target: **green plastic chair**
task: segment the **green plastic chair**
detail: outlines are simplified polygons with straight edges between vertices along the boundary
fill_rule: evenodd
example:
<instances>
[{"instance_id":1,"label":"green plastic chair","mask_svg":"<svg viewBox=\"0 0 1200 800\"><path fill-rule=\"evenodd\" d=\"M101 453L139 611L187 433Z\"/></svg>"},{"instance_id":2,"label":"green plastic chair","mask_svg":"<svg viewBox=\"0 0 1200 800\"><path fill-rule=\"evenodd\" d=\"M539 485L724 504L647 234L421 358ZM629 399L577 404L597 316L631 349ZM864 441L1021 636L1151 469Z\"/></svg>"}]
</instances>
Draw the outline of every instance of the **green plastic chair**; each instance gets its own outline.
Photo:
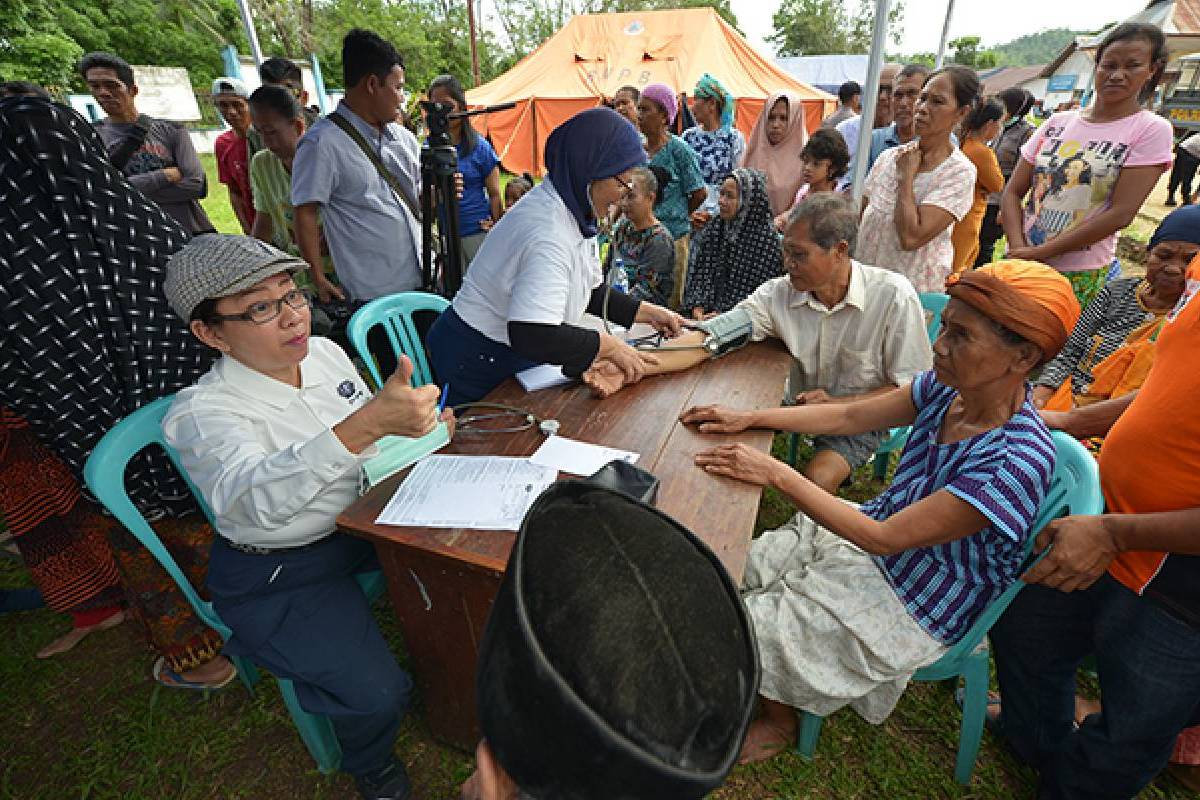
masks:
<instances>
[{"instance_id":1,"label":"green plastic chair","mask_svg":"<svg viewBox=\"0 0 1200 800\"><path fill-rule=\"evenodd\" d=\"M892 428L873 456L874 479L882 482L886 476L890 454L903 448L907 441L910 426ZM938 337L942 324L941 315L950 297L942 293L920 293L919 298L925 317L928 338L931 343ZM799 434L792 433L789 440L789 463L794 466L797 460Z\"/></svg>"},{"instance_id":2,"label":"green plastic chair","mask_svg":"<svg viewBox=\"0 0 1200 800\"><path fill-rule=\"evenodd\" d=\"M347 325L347 336L368 369L377 389L383 386L383 380L368 346L368 332L376 325L383 325L395 356L408 355L413 364L412 386L417 387L434 382L425 349L413 320L413 313L424 311L442 313L449 305L449 301L439 295L414 291L394 294L370 301L354 314Z\"/></svg>"},{"instance_id":3,"label":"green plastic chair","mask_svg":"<svg viewBox=\"0 0 1200 800\"><path fill-rule=\"evenodd\" d=\"M962 785L969 785L983 732L988 700L989 670L989 653L985 639L989 630L1025 584L1018 579L980 616L968 631L939 661L916 672L912 679L923 681L955 680L961 676L964 680L962 720L954 778ZM1077 440L1058 430L1052 433L1056 451L1056 464L1049 490L1031 528L1037 533L1053 519L1067 515L1094 515L1102 513L1104 507L1096 461ZM803 757L811 759L815 750L823 720L820 716L801 711L797 751ZM1030 536L1026 548L1026 559L1022 573L1043 556L1031 556L1034 536Z\"/></svg>"},{"instance_id":4,"label":"green plastic chair","mask_svg":"<svg viewBox=\"0 0 1200 800\"><path fill-rule=\"evenodd\" d=\"M180 464L178 454L165 442L160 424L173 400L173 396L166 396L146 405L119 422L99 442L85 464L83 476L90 491L152 554L176 583L200 619L227 640L232 634L209 602L201 598L173 557L127 494L124 484L125 471L131 459L150 445L160 446L188 485L193 495L209 522L213 525L213 513ZM292 680L278 677L278 684L286 706L305 745L323 773L336 772L340 765L341 749L328 716L310 714L301 707ZM232 655L239 677L251 692L260 677L256 667L246 659ZM380 571L358 575L360 584L368 597L378 596L384 588L384 578Z\"/></svg>"}]
</instances>

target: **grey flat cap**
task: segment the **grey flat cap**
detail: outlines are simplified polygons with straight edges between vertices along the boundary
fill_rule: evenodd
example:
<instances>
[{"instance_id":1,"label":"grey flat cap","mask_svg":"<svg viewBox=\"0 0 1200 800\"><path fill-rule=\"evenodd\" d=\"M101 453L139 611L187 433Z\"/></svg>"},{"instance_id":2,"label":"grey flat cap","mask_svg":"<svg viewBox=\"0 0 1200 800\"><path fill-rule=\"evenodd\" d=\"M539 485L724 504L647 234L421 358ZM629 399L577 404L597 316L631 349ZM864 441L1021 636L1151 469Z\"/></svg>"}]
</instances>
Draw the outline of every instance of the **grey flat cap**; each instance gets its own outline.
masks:
<instances>
[{"instance_id":1,"label":"grey flat cap","mask_svg":"<svg viewBox=\"0 0 1200 800\"><path fill-rule=\"evenodd\" d=\"M194 308L205 299L226 297L246 290L265 278L283 271L291 273L307 269L308 263L257 239L243 235L203 234L195 237L167 260L167 274L162 288L173 309L185 322L189 322Z\"/></svg>"}]
</instances>

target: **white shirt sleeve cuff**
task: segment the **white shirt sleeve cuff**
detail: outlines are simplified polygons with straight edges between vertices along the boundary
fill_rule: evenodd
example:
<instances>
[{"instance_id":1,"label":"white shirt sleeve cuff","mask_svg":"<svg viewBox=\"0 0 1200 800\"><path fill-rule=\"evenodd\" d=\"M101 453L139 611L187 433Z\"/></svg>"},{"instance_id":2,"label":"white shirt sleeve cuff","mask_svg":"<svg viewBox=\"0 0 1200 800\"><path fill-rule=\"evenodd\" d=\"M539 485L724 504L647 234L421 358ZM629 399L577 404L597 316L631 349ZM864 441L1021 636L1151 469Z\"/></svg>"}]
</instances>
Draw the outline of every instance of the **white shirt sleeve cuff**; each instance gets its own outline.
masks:
<instances>
[{"instance_id":1,"label":"white shirt sleeve cuff","mask_svg":"<svg viewBox=\"0 0 1200 800\"><path fill-rule=\"evenodd\" d=\"M326 481L332 481L359 465L360 457L350 452L332 429L327 429L298 448L299 456L316 476ZM365 457L375 446L373 445L361 454Z\"/></svg>"}]
</instances>

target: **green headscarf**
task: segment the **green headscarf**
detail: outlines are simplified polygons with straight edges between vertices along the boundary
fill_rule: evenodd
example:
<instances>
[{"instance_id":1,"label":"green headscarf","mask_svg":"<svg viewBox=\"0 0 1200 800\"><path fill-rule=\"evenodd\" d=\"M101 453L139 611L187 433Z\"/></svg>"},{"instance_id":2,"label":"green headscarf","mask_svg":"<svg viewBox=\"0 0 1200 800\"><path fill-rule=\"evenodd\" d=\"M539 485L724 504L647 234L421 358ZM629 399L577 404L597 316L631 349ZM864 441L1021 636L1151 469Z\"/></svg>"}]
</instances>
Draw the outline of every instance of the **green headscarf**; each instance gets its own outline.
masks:
<instances>
[{"instance_id":1,"label":"green headscarf","mask_svg":"<svg viewBox=\"0 0 1200 800\"><path fill-rule=\"evenodd\" d=\"M731 126L734 118L735 102L733 98L719 80L705 72L699 80L694 91L694 98L703 98L723 101L720 122L721 127L726 128Z\"/></svg>"}]
</instances>

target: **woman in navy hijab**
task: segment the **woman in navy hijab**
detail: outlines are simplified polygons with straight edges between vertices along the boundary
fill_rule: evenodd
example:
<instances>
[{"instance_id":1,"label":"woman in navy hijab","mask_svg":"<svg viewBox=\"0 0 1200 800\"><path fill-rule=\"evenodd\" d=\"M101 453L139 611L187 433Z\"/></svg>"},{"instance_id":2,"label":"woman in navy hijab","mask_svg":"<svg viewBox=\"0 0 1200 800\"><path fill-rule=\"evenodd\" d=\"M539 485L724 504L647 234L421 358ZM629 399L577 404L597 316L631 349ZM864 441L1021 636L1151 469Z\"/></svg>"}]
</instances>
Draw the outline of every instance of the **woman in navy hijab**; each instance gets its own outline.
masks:
<instances>
[{"instance_id":1,"label":"woman in navy hijab","mask_svg":"<svg viewBox=\"0 0 1200 800\"><path fill-rule=\"evenodd\" d=\"M646 160L638 134L626 120L608 108L595 108L578 113L550 134L545 150L548 178L520 199L492 229L469 268L458 295L429 332L429 345L433 368L439 382L450 384L449 404L476 403L510 375L537 364L559 364L567 375L578 376L597 360L612 362L631 381L638 381L653 358L643 355L618 338L578 326L585 312L601 315L605 292L596 239L597 221L630 190L630 172ZM642 321L669 335L679 335L684 319L668 309L636 300L614 290L608 299L607 318L625 328Z\"/></svg>"}]
</instances>

